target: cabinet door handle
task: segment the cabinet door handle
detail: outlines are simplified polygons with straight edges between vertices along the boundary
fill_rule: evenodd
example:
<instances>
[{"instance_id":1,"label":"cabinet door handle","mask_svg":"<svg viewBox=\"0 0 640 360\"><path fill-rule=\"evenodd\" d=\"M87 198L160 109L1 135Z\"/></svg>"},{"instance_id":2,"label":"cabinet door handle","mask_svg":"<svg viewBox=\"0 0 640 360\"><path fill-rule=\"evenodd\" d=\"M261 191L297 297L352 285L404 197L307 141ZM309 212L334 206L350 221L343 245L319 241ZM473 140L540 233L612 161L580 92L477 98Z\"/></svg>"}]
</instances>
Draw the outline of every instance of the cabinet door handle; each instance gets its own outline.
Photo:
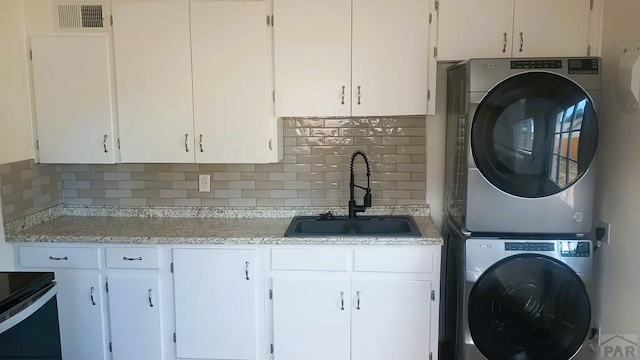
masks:
<instances>
[{"instance_id":1,"label":"cabinet door handle","mask_svg":"<svg viewBox=\"0 0 640 360\"><path fill-rule=\"evenodd\" d=\"M203 147L203 134L200 134L199 137L199 142L200 152L202 153L204 152Z\"/></svg>"},{"instance_id":2,"label":"cabinet door handle","mask_svg":"<svg viewBox=\"0 0 640 360\"><path fill-rule=\"evenodd\" d=\"M245 273L246 277L245 278L246 280L250 280L249 273L249 268L250 262L246 261L248 262L245 262Z\"/></svg>"},{"instance_id":3,"label":"cabinet door handle","mask_svg":"<svg viewBox=\"0 0 640 360\"><path fill-rule=\"evenodd\" d=\"M356 309L358 310L362 309L360 307L360 299L361 291L357 291L357 300Z\"/></svg>"},{"instance_id":4,"label":"cabinet door handle","mask_svg":"<svg viewBox=\"0 0 640 360\"><path fill-rule=\"evenodd\" d=\"M519 52L523 52L523 42L524 44L523 32L521 32L519 33L520 37L520 45Z\"/></svg>"},{"instance_id":5,"label":"cabinet door handle","mask_svg":"<svg viewBox=\"0 0 640 360\"><path fill-rule=\"evenodd\" d=\"M502 52L505 53L506 53L507 43L508 45L507 35L509 35L505 32L504 34L503 32L503 48Z\"/></svg>"},{"instance_id":6,"label":"cabinet door handle","mask_svg":"<svg viewBox=\"0 0 640 360\"><path fill-rule=\"evenodd\" d=\"M107 141L108 135L104 135L103 142L104 152L107 153L108 153L107 145Z\"/></svg>"},{"instance_id":7,"label":"cabinet door handle","mask_svg":"<svg viewBox=\"0 0 640 360\"><path fill-rule=\"evenodd\" d=\"M341 304L341 310L345 310L344 303L344 292L342 292L344 291L340 292Z\"/></svg>"},{"instance_id":8,"label":"cabinet door handle","mask_svg":"<svg viewBox=\"0 0 640 360\"><path fill-rule=\"evenodd\" d=\"M97 305L96 304L95 299L94 301L94 297L95 287L91 287L90 292L90 298L93 306Z\"/></svg>"},{"instance_id":9,"label":"cabinet door handle","mask_svg":"<svg viewBox=\"0 0 640 360\"><path fill-rule=\"evenodd\" d=\"M185 147L185 151L188 152L189 152L188 141L188 136L190 135L186 134L185 135L185 141L184 143Z\"/></svg>"},{"instance_id":10,"label":"cabinet door handle","mask_svg":"<svg viewBox=\"0 0 640 360\"><path fill-rule=\"evenodd\" d=\"M65 261L69 260L67 256L61 257L57 257L49 256L50 261L51 260L60 261L64 260Z\"/></svg>"},{"instance_id":11,"label":"cabinet door handle","mask_svg":"<svg viewBox=\"0 0 640 360\"><path fill-rule=\"evenodd\" d=\"M361 103L361 86L358 86L357 88L358 92L357 96L358 100L358 105L362 104Z\"/></svg>"},{"instance_id":12,"label":"cabinet door handle","mask_svg":"<svg viewBox=\"0 0 640 360\"><path fill-rule=\"evenodd\" d=\"M345 91L346 87L344 86L342 86L341 104L344 105L345 103Z\"/></svg>"},{"instance_id":13,"label":"cabinet door handle","mask_svg":"<svg viewBox=\"0 0 640 360\"><path fill-rule=\"evenodd\" d=\"M131 258L124 256L123 255L123 260L128 261L141 261L144 259L141 256L136 258Z\"/></svg>"},{"instance_id":14,"label":"cabinet door handle","mask_svg":"<svg viewBox=\"0 0 640 360\"><path fill-rule=\"evenodd\" d=\"M148 297L149 305L150 307L154 307L153 303L152 302L152 289L148 289Z\"/></svg>"}]
</instances>

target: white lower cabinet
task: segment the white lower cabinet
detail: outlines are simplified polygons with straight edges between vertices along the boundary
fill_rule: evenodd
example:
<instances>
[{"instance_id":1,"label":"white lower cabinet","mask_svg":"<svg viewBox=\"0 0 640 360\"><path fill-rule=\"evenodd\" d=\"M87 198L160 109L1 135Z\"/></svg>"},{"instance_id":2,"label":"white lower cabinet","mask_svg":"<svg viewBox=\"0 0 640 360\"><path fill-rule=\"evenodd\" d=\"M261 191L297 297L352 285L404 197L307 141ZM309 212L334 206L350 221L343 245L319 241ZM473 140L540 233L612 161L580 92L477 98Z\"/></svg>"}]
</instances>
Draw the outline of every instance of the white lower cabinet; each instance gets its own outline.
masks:
<instances>
[{"instance_id":1,"label":"white lower cabinet","mask_svg":"<svg viewBox=\"0 0 640 360\"><path fill-rule=\"evenodd\" d=\"M429 281L384 280L372 279L284 278L275 277L273 281L274 360L292 360L296 359L315 360L384 360L393 359L416 360L428 359L430 350L429 341L430 335L431 285Z\"/></svg>"},{"instance_id":2,"label":"white lower cabinet","mask_svg":"<svg viewBox=\"0 0 640 360\"><path fill-rule=\"evenodd\" d=\"M430 351L429 341L430 337L431 289L431 281L388 280L378 279L352 279L351 288L353 302L351 316L351 360L383 360L394 359L415 360L428 359Z\"/></svg>"},{"instance_id":3,"label":"white lower cabinet","mask_svg":"<svg viewBox=\"0 0 640 360\"><path fill-rule=\"evenodd\" d=\"M113 360L163 359L161 312L162 311L158 279L156 276L108 276L108 290L112 353Z\"/></svg>"},{"instance_id":4,"label":"white lower cabinet","mask_svg":"<svg viewBox=\"0 0 640 360\"><path fill-rule=\"evenodd\" d=\"M59 317L62 356L64 360L108 359L108 348L106 340L106 320L104 310L105 303L104 288L105 284L102 276L98 274L84 274L62 275L56 272L55 277L58 287L57 301Z\"/></svg>"},{"instance_id":5,"label":"white lower cabinet","mask_svg":"<svg viewBox=\"0 0 640 360\"><path fill-rule=\"evenodd\" d=\"M257 358L257 339L258 335L255 250L203 249L193 249L173 249L176 338L176 353L178 358L201 359L249 360Z\"/></svg>"},{"instance_id":6,"label":"white lower cabinet","mask_svg":"<svg viewBox=\"0 0 640 360\"><path fill-rule=\"evenodd\" d=\"M404 247L367 247L357 246L349 248L327 247L272 248L271 253L271 277L273 316L273 360L387 360L391 359L424 360L437 357L438 302L435 290L439 285L440 246Z\"/></svg>"},{"instance_id":7,"label":"white lower cabinet","mask_svg":"<svg viewBox=\"0 0 640 360\"><path fill-rule=\"evenodd\" d=\"M273 278L274 360L294 359L317 360L350 360L350 315L352 311L350 299L350 285L348 279L314 278Z\"/></svg>"}]
</instances>

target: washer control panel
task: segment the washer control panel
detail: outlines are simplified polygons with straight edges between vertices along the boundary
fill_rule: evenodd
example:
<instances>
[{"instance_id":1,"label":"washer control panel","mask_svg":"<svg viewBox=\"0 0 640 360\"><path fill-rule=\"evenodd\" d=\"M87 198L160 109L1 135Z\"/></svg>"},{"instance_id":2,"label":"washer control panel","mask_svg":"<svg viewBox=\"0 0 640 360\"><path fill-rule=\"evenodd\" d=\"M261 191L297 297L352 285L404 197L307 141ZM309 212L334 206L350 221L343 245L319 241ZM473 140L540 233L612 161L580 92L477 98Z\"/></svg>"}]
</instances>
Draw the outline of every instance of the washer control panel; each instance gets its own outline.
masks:
<instances>
[{"instance_id":1,"label":"washer control panel","mask_svg":"<svg viewBox=\"0 0 640 360\"><path fill-rule=\"evenodd\" d=\"M562 60L512 60L511 63L511 69L562 69Z\"/></svg>"},{"instance_id":2,"label":"washer control panel","mask_svg":"<svg viewBox=\"0 0 640 360\"><path fill-rule=\"evenodd\" d=\"M561 257L591 257L591 246L590 242L584 241L560 241L559 243L560 249L560 253Z\"/></svg>"},{"instance_id":3,"label":"washer control panel","mask_svg":"<svg viewBox=\"0 0 640 360\"><path fill-rule=\"evenodd\" d=\"M555 251L555 243L551 242L505 242L505 251L537 251L535 252L544 251Z\"/></svg>"}]
</instances>

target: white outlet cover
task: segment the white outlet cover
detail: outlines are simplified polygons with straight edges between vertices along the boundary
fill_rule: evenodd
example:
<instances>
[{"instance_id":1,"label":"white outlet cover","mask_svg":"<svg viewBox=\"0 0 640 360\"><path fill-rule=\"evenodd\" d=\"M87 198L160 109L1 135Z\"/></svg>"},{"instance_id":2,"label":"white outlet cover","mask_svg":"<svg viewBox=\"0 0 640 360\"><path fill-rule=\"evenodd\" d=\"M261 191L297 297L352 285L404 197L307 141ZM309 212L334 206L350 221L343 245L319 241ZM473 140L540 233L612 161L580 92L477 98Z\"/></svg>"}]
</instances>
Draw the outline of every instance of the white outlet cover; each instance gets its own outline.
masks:
<instances>
[{"instance_id":1,"label":"white outlet cover","mask_svg":"<svg viewBox=\"0 0 640 360\"><path fill-rule=\"evenodd\" d=\"M210 192L210 184L211 186L210 179L210 175L206 174L208 175L199 175L199 191L202 192Z\"/></svg>"},{"instance_id":2,"label":"white outlet cover","mask_svg":"<svg viewBox=\"0 0 640 360\"><path fill-rule=\"evenodd\" d=\"M605 234L603 238L601 239L602 243L605 243L609 245L611 244L611 225L607 222L602 220L598 220L597 227L601 227L605 229Z\"/></svg>"}]
</instances>

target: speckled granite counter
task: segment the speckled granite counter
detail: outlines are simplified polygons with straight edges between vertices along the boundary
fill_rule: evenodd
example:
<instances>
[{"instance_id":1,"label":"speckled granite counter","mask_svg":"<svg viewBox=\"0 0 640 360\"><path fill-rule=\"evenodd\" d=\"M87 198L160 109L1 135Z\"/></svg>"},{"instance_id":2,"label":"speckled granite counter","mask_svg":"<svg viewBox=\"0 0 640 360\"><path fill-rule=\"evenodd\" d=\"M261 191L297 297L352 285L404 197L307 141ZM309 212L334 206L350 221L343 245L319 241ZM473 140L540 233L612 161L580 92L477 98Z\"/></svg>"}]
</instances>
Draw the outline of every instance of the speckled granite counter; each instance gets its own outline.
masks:
<instances>
[{"instance_id":1,"label":"speckled granite counter","mask_svg":"<svg viewBox=\"0 0 640 360\"><path fill-rule=\"evenodd\" d=\"M404 214L413 215L423 236L417 237L326 236L308 237L283 237L292 215L317 214L319 209L276 209L272 212L262 212L256 215L264 217L249 217L232 209L225 211L210 212L202 216L203 212L193 213L195 209L186 209L182 212L178 212L174 209L168 215L153 209L154 213L112 208L86 208L84 212L75 207L59 209L52 215L30 224L28 220L20 226L13 224L7 227L14 232L7 232L7 241L14 242L112 243L127 244L226 244L249 245L265 244L308 245L442 245L442 237L428 215L428 207L379 208L367 214ZM333 209L335 214L340 214L342 209ZM237 217L228 217L234 213Z\"/></svg>"}]
</instances>

